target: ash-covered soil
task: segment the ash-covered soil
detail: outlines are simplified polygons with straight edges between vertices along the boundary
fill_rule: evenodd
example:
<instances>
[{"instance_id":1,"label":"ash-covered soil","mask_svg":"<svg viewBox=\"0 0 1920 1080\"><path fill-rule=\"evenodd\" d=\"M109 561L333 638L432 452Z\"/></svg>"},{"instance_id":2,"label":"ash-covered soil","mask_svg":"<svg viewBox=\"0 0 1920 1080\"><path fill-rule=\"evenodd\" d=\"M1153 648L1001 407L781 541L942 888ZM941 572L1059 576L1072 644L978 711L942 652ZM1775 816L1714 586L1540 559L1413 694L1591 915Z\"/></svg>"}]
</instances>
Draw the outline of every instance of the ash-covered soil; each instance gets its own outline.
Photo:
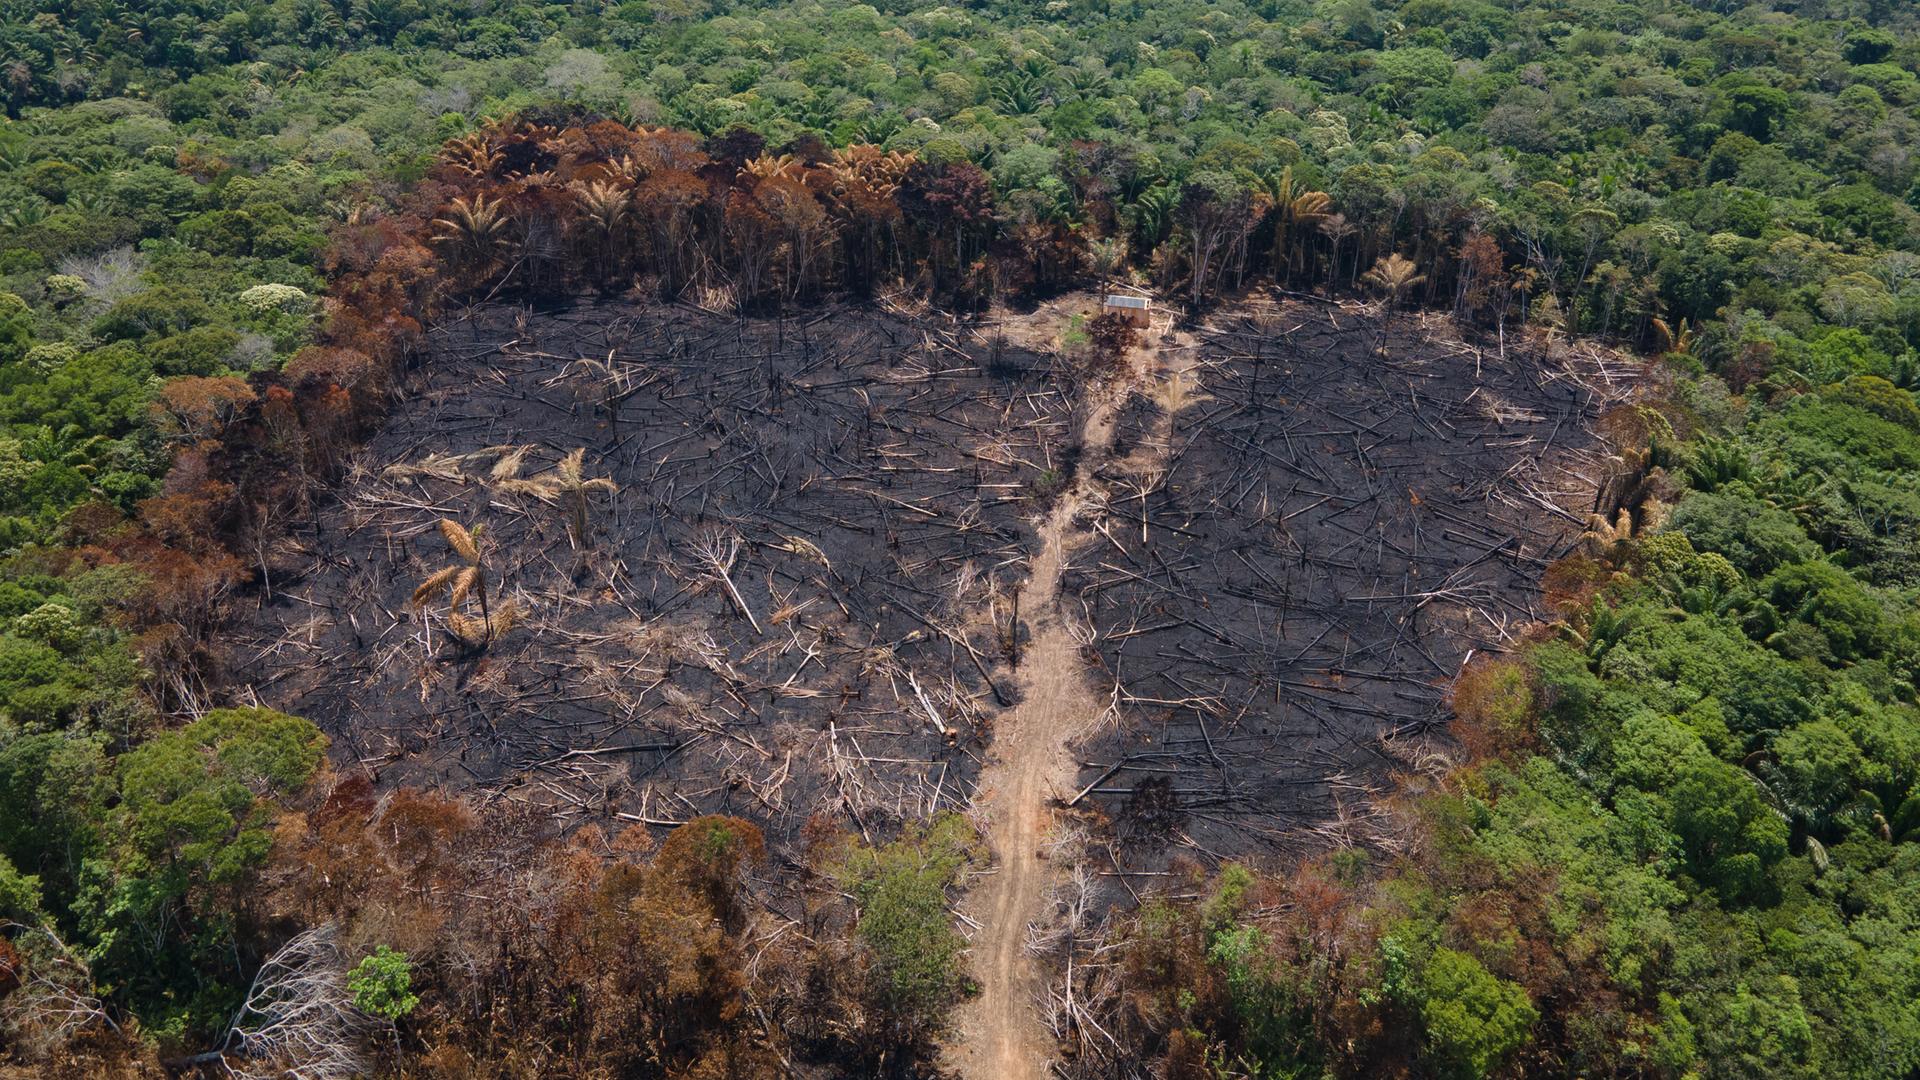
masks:
<instances>
[{"instance_id":1,"label":"ash-covered soil","mask_svg":"<svg viewBox=\"0 0 1920 1080\"><path fill-rule=\"evenodd\" d=\"M1473 650L1500 650L1541 615L1536 587L1543 569L1576 543L1610 467L1592 425L1629 392L1635 373L1596 352L1441 337L1441 323L1324 306L1289 305L1212 320L1168 370L1187 372L1122 410L1096 542L1074 554L1061 603L1081 620L1112 705L1099 727L1076 745L1081 767L1076 809L1091 809L1116 869L1155 870L1173 856L1238 857L1380 838L1369 819L1391 777L1445 746L1429 734L1448 719L1444 690Z\"/></svg>"},{"instance_id":2,"label":"ash-covered soil","mask_svg":"<svg viewBox=\"0 0 1920 1080\"><path fill-rule=\"evenodd\" d=\"M579 821L608 814L666 825L709 811L744 814L787 841L818 811L863 831L969 802L995 705L1010 694L1004 668L1035 508L1059 482L1069 406L1045 358L964 329L863 309L836 309L787 320L745 320L678 307L601 302L541 314L494 306L440 328L412 389L313 528L295 537L297 574L275 578L259 609L229 643L229 670L262 703L309 717L334 737L337 758L394 782L435 785L536 802ZM517 609L519 620L482 650L462 648L446 631L454 610L483 618L474 596L451 610L445 594L415 609L409 595L435 570L463 562L438 529L443 517L478 527L488 613ZM559 462L583 447L582 477L611 479L618 492L588 492L588 535L576 539Z\"/></svg>"},{"instance_id":3,"label":"ash-covered soil","mask_svg":"<svg viewBox=\"0 0 1920 1080\"><path fill-rule=\"evenodd\" d=\"M1037 547L1032 523L1074 476L1083 407L1050 358L981 329L855 307L751 321L681 307L598 301L548 313L493 306L441 327L406 399L281 565L226 649L236 695L310 717L334 737L337 759L394 781L538 803L572 822L609 817L667 825L709 811L743 814L786 843L817 813L877 837L900 819L970 805L995 718L1012 700L1025 627L1016 599ZM1080 780L1057 797L1094 820L1093 836L1119 870L1162 869L1173 856L1235 857L1375 839L1376 794L1444 745L1445 687L1472 651L1500 650L1537 617L1539 573L1575 543L1612 468L1593 423L1628 397L1637 373L1595 351L1460 339L1439 320L1293 302L1243 306L1190 333L1147 342L1159 381L1120 407L1063 571L1058 612L1081 643L1087 679L1111 706L1075 744ZM419 582L463 560L439 531L442 518L478 527L488 612L518 611L517 623L482 649L464 648L447 632L455 614L484 615L474 598L408 603ZM618 491L588 493L588 530L581 539L559 463L582 450L582 479L609 479Z\"/></svg>"}]
</instances>

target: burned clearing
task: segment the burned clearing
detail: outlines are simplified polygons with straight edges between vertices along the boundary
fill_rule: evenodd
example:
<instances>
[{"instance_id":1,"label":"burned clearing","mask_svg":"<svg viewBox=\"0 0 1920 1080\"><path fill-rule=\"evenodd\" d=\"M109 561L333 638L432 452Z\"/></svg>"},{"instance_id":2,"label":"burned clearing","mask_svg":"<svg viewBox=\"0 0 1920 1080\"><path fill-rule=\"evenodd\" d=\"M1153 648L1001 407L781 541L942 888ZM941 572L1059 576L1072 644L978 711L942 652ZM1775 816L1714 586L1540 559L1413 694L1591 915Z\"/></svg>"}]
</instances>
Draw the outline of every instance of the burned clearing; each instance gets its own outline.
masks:
<instances>
[{"instance_id":1,"label":"burned clearing","mask_svg":"<svg viewBox=\"0 0 1920 1080\"><path fill-rule=\"evenodd\" d=\"M1080 780L1057 797L1094 817L1118 868L1156 868L1181 851L1212 858L1284 852L1363 835L1374 798L1447 717L1444 689L1471 651L1499 649L1536 618L1540 571L1576 543L1611 466L1593 423L1630 393L1636 373L1590 350L1467 344L1359 306L1257 305L1220 315L1193 335L1149 341L1151 386L1112 407L1112 438L1075 478L1090 407L1054 358L986 328L851 307L782 320L746 320L683 307L602 302L542 313L485 307L441 327L406 399L311 528L297 534L257 612L229 642L228 661L261 703L309 716L335 738L336 756L393 782L446 787L537 804L573 821L609 816L667 826L712 811L749 816L786 843L818 812L875 837L903 819L971 805L996 720L1015 698L1026 619L1017 599L1039 549L1033 526L1056 494L1074 488L1081 539L1067 555L1058 606L1107 713L1054 719L1074 745ZM469 551L442 532L445 518L477 531ZM443 588L421 604L412 595L440 570ZM472 567L482 595L451 588Z\"/></svg>"},{"instance_id":2,"label":"burned clearing","mask_svg":"<svg viewBox=\"0 0 1920 1080\"><path fill-rule=\"evenodd\" d=\"M1080 809L1097 806L1117 868L1153 868L1178 852L1215 858L1308 848L1367 836L1364 820L1391 775L1434 747L1425 735L1448 718L1444 690L1472 650L1500 649L1539 617L1537 584L1544 568L1577 542L1610 468L1592 425L1630 391L1635 373L1597 353L1487 342L1485 349L1426 334L1423 321L1292 304L1213 321L1150 398L1138 395L1119 414L1114 457L1104 471L1108 504L1063 584L1063 604L1076 613L1113 703L1101 724L1077 744Z\"/></svg>"},{"instance_id":3,"label":"burned clearing","mask_svg":"<svg viewBox=\"0 0 1920 1080\"><path fill-rule=\"evenodd\" d=\"M296 575L275 582L228 657L261 702L310 717L334 738L336 756L393 782L445 786L536 803L578 820L607 814L664 825L715 811L760 820L773 840L790 840L812 812L827 811L864 832L969 802L994 708L1012 692L993 672L1011 646L1013 592L1025 570L1027 521L1057 478L1070 408L1045 358L967 331L864 309L837 309L788 320L744 320L681 307L596 303L544 314L489 307L442 326L409 394L312 528L294 536ZM417 608L409 598L437 570L478 564L485 591L446 589ZM442 518L477 527L477 561L442 534ZM501 632L479 650L455 639L490 618Z\"/></svg>"}]
</instances>

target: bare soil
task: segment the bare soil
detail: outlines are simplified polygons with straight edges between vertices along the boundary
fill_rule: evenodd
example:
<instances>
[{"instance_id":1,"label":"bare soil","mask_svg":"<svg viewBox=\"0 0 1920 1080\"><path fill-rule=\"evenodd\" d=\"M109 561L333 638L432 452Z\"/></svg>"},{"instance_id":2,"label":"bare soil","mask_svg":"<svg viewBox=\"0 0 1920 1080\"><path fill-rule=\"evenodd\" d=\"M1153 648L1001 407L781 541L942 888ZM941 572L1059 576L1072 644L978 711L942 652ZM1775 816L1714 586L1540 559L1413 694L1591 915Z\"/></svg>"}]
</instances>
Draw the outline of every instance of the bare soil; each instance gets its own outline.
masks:
<instances>
[{"instance_id":1,"label":"bare soil","mask_svg":"<svg viewBox=\"0 0 1920 1080\"><path fill-rule=\"evenodd\" d=\"M1021 610L1029 635L1014 672L1021 703L1002 715L996 729L993 750L980 780L979 802L987 817L996 870L968 893L965 909L981 926L971 949L981 993L961 1009L950 1057L963 1076L985 1080L1037 1080L1045 1076L1053 1044L1038 1004L1044 981L1026 948L1031 926L1042 915L1058 875L1045 850L1054 839L1055 812L1075 771L1069 747L1107 708L1090 681L1081 642L1060 604L1061 571L1070 553L1094 539L1085 519L1102 514L1107 495L1101 473L1107 464L1117 406L1161 374L1162 358L1157 335L1146 346L1132 350L1122 374L1089 392L1080 433L1080 473L1036 529L1037 544L1021 594Z\"/></svg>"}]
</instances>

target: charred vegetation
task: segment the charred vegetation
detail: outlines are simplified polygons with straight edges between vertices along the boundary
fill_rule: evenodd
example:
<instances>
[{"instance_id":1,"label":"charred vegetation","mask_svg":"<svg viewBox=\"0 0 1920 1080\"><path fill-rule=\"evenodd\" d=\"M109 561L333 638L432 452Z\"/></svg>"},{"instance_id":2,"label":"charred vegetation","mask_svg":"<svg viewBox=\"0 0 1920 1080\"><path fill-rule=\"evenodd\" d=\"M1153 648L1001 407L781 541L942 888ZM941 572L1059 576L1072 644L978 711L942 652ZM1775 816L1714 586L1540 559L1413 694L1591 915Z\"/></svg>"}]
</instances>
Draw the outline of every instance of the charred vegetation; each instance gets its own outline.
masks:
<instances>
[{"instance_id":1,"label":"charred vegetation","mask_svg":"<svg viewBox=\"0 0 1920 1080\"><path fill-rule=\"evenodd\" d=\"M747 320L681 307L600 302L536 314L494 306L443 325L391 422L355 456L336 498L291 539L277 587L228 643L227 670L251 693L318 722L348 762L395 782L539 802L571 822L613 818L667 825L716 811L750 817L783 843L822 805L840 807L849 829L886 835L899 821L966 806L995 707L1010 700L1001 668L1039 478L1055 468L1069 391L1042 357L990 343L974 332L844 307L792 320Z\"/></svg>"},{"instance_id":2,"label":"charred vegetation","mask_svg":"<svg viewBox=\"0 0 1920 1080\"><path fill-rule=\"evenodd\" d=\"M1096 545L1079 554L1062 586L1088 625L1088 655L1112 695L1105 725L1080 744L1082 783L1074 802L1109 820L1120 838L1180 820L1171 849L1202 861L1308 851L1334 844L1394 842L1370 821L1395 778L1437 749L1431 736L1448 723L1447 690L1469 655L1503 653L1549 615L1537 586L1544 569L1582 545L1584 528L1621 463L1596 430L1599 419L1631 393L1640 375L1603 354L1531 343L1495 349L1459 340L1420 319L1292 304L1218 317L1200 329L1191 363L1121 410L1115 439L1131 451L1104 470L1111 495ZM1163 870L1170 848L1115 846L1110 871Z\"/></svg>"}]
</instances>

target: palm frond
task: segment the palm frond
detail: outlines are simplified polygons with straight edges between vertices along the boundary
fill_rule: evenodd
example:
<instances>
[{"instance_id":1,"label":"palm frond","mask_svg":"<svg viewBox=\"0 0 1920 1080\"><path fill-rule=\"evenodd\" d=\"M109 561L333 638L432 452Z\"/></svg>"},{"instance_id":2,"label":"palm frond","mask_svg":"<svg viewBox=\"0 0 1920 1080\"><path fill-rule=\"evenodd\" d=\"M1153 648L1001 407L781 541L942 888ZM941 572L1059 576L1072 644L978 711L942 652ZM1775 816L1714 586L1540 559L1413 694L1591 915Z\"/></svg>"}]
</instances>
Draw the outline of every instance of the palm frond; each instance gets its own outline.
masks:
<instances>
[{"instance_id":1,"label":"palm frond","mask_svg":"<svg viewBox=\"0 0 1920 1080\"><path fill-rule=\"evenodd\" d=\"M418 608L430 601L461 573L464 568L455 566L445 568L434 573L418 585L411 596L411 604Z\"/></svg>"},{"instance_id":2,"label":"palm frond","mask_svg":"<svg viewBox=\"0 0 1920 1080\"><path fill-rule=\"evenodd\" d=\"M522 622L522 613L517 604L509 601L499 605L492 611L487 623L489 638L498 638Z\"/></svg>"},{"instance_id":3,"label":"palm frond","mask_svg":"<svg viewBox=\"0 0 1920 1080\"><path fill-rule=\"evenodd\" d=\"M488 629L487 623L477 618L454 612L447 615L447 630L460 642L470 647L478 647L486 642Z\"/></svg>"},{"instance_id":4,"label":"palm frond","mask_svg":"<svg viewBox=\"0 0 1920 1080\"><path fill-rule=\"evenodd\" d=\"M489 473L490 480L497 483L516 478L521 470L528 452L533 448L526 445L511 446L497 460Z\"/></svg>"},{"instance_id":5,"label":"palm frond","mask_svg":"<svg viewBox=\"0 0 1920 1080\"><path fill-rule=\"evenodd\" d=\"M783 537L783 541L770 546L817 562L828 570L833 568L825 552L812 542L800 537L788 535Z\"/></svg>"},{"instance_id":6,"label":"palm frond","mask_svg":"<svg viewBox=\"0 0 1920 1080\"><path fill-rule=\"evenodd\" d=\"M450 547L461 557L471 563L477 563L480 558L480 553L475 535L461 524L450 519L441 519L437 526Z\"/></svg>"},{"instance_id":7,"label":"palm frond","mask_svg":"<svg viewBox=\"0 0 1920 1080\"><path fill-rule=\"evenodd\" d=\"M465 601L468 596L473 594L476 588L481 582L481 570L477 565L461 568L454 568L457 572L450 591L449 600L450 605L457 607Z\"/></svg>"}]
</instances>

